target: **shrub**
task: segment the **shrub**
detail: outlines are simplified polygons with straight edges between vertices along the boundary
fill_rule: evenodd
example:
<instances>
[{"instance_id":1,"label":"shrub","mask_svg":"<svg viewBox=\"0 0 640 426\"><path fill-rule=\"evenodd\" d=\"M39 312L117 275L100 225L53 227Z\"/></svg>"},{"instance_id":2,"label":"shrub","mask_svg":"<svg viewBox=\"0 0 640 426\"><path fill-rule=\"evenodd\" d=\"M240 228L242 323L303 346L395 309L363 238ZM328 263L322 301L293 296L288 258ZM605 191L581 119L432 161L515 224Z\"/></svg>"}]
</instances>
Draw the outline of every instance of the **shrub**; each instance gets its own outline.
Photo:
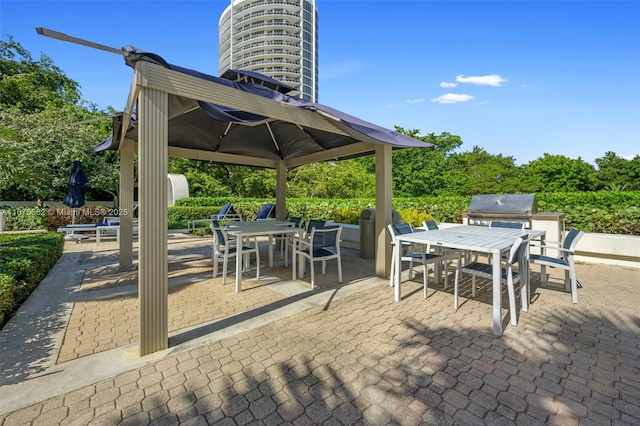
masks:
<instances>
[{"instance_id":1,"label":"shrub","mask_svg":"<svg viewBox=\"0 0 640 426\"><path fill-rule=\"evenodd\" d=\"M173 206L168 208L168 219L169 223L182 223L186 225L188 220L206 219L219 212L221 206L214 207L206 206Z\"/></svg>"},{"instance_id":2,"label":"shrub","mask_svg":"<svg viewBox=\"0 0 640 426\"><path fill-rule=\"evenodd\" d=\"M14 207L2 206L0 210L5 213L6 223L6 228L8 231L25 230L38 230L44 228L44 220L47 214L48 209L43 208L21 207L12 208Z\"/></svg>"},{"instance_id":3,"label":"shrub","mask_svg":"<svg viewBox=\"0 0 640 426\"><path fill-rule=\"evenodd\" d=\"M0 327L4 325L23 303L61 256L64 244L64 236L59 233L42 233L13 234L0 234Z\"/></svg>"}]
</instances>

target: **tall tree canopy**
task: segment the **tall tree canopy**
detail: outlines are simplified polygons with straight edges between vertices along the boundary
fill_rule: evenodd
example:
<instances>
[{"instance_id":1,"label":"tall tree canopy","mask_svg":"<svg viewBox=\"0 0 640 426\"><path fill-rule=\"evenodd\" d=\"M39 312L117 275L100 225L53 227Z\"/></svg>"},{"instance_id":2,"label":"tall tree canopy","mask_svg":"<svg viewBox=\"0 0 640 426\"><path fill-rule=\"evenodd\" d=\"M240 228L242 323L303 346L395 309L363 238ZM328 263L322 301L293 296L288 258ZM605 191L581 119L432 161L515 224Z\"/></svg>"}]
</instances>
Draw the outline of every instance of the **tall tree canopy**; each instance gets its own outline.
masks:
<instances>
[{"instance_id":1,"label":"tall tree canopy","mask_svg":"<svg viewBox=\"0 0 640 426\"><path fill-rule=\"evenodd\" d=\"M48 108L52 108L78 104L81 99L80 88L77 82L67 77L53 62L49 57L43 54L39 60L34 60L29 52L21 46L19 42L14 41L12 36L8 36L7 40L0 40L0 107L15 109L25 113L36 113Z\"/></svg>"},{"instance_id":2,"label":"tall tree canopy","mask_svg":"<svg viewBox=\"0 0 640 426\"><path fill-rule=\"evenodd\" d=\"M529 163L526 169L526 173L530 175L534 182L533 192L560 192L583 191L591 191L597 189L597 181L594 167L580 158L576 159L571 159L562 155L553 155L546 153L541 157Z\"/></svg>"},{"instance_id":3,"label":"tall tree canopy","mask_svg":"<svg viewBox=\"0 0 640 426\"><path fill-rule=\"evenodd\" d=\"M82 99L78 83L72 80L44 54L37 60L9 35L6 40L0 40L0 156L0 200L62 200L68 190L69 168L74 159L80 159L89 178L87 199L105 199L107 193L117 199L118 183L118 153L111 151L87 155L84 150L102 141L110 132L111 121L101 121L80 125L72 124L106 114ZM463 142L459 136L444 132L438 135L431 133L422 136L420 130L395 126L398 132L436 145L434 149L421 148L394 150L392 160L393 195L397 197L412 197L432 195L470 195L484 193L507 193L557 191L640 190L640 155L630 160L609 152L597 160L597 169L581 159L549 154L521 166L516 166L514 157L492 154L477 146L466 152L460 152ZM349 198L354 197L373 197L375 190L375 160L373 156L349 160L306 165L289 171L287 179L288 195L295 197ZM169 162L169 172L186 174L192 196L275 197L276 173L271 170L173 158Z\"/></svg>"},{"instance_id":4,"label":"tall tree canopy","mask_svg":"<svg viewBox=\"0 0 640 426\"><path fill-rule=\"evenodd\" d=\"M633 159L628 160L617 155L613 152L609 151L602 157L595 159L598 169L596 175L599 183L604 189L621 191L626 190L640 190L640 156L636 155Z\"/></svg>"},{"instance_id":5,"label":"tall tree canopy","mask_svg":"<svg viewBox=\"0 0 640 426\"><path fill-rule=\"evenodd\" d=\"M106 121L80 125L73 124L105 113L91 108L82 100L78 84L69 78L44 55L37 60L10 36L0 42L0 152L10 156L11 167L2 169L3 184L0 188L0 198L5 199L20 197L26 200L37 200L40 205L45 200L62 200L69 188L68 182L70 166L75 159L80 159L89 178L89 194L104 199L106 193L116 196L118 188L118 169L117 152L86 155L85 150L98 143L108 135L110 122Z\"/></svg>"}]
</instances>

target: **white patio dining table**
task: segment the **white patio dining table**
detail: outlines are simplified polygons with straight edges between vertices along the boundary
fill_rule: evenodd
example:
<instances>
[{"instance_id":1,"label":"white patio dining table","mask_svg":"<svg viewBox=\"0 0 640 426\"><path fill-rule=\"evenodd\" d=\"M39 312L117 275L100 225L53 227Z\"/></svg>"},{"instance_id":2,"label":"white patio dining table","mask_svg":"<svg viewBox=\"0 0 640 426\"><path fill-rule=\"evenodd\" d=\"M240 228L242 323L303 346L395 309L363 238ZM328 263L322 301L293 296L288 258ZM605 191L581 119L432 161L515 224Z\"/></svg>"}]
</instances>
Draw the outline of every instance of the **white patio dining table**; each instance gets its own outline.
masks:
<instances>
[{"instance_id":1,"label":"white patio dining table","mask_svg":"<svg viewBox=\"0 0 640 426\"><path fill-rule=\"evenodd\" d=\"M224 228L228 234L236 237L238 241L237 245L236 260L236 292L241 292L242 258L242 239L249 237L266 236L271 237L275 235L286 234L295 234L299 232L299 228L292 226L294 222L266 219L268 220L262 220L239 222L231 222ZM273 267L273 246L270 240L269 249L269 266Z\"/></svg>"},{"instance_id":2,"label":"white patio dining table","mask_svg":"<svg viewBox=\"0 0 640 426\"><path fill-rule=\"evenodd\" d=\"M486 253L492 256L493 274L493 334L499 337L502 333L502 322L501 313L502 309L501 286L501 262L503 254L507 253L517 238L525 234L532 234L533 239L544 239L547 232L539 230L526 230L503 228L492 228L480 226L461 225L442 229L405 234L396 236L396 241L428 245L459 250ZM396 268L394 283L394 298L397 303L401 300L401 268ZM396 258L399 258L402 244L395 244ZM527 267L525 279L529 282L529 268ZM526 302L522 310L527 312Z\"/></svg>"}]
</instances>

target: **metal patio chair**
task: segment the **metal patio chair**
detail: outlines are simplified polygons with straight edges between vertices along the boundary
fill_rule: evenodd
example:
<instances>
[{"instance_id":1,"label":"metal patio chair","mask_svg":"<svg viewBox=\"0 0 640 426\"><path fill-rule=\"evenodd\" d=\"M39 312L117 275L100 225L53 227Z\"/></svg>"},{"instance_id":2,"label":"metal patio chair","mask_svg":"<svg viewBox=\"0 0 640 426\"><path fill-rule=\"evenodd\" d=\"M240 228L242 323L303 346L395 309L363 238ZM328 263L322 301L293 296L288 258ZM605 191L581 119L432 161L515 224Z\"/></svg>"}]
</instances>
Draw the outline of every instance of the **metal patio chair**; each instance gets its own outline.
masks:
<instances>
[{"instance_id":1,"label":"metal patio chair","mask_svg":"<svg viewBox=\"0 0 640 426\"><path fill-rule=\"evenodd\" d=\"M571 292L573 304L577 303L577 281L574 258L576 246L584 234L584 232L572 227L565 237L561 245L557 242L547 241L542 245L534 243L531 245L543 248L551 248L559 251L559 257L553 257L545 255L535 254L531 254L530 259L531 263L543 266L559 268L565 270L565 288L567 292ZM546 274L540 278L543 285L546 283Z\"/></svg>"}]
</instances>

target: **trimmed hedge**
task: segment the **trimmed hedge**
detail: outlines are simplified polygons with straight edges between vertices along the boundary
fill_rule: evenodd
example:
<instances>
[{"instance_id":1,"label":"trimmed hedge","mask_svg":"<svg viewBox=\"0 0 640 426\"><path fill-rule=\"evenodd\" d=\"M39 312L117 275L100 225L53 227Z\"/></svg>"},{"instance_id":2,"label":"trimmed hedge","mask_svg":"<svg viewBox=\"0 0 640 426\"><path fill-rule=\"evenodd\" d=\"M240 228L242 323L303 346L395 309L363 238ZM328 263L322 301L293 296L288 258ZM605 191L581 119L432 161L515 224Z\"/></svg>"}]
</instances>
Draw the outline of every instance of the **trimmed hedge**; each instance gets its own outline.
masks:
<instances>
[{"instance_id":1,"label":"trimmed hedge","mask_svg":"<svg viewBox=\"0 0 640 426\"><path fill-rule=\"evenodd\" d=\"M567 229L574 226L586 232L636 235L640 235L640 191L616 192L598 192L548 193L537 193L538 211L565 213L565 225ZM423 220L432 218L439 222L461 223L463 214L468 210L471 196L431 196L433 197L393 198L393 207L400 212L404 219L413 225L420 225ZM375 208L375 198L365 199L287 199L287 215L337 221L335 222L357 224L362 210L368 208ZM247 217L253 217L264 203L274 202L274 199L244 199L225 197L194 197L177 201L179 206L213 206L212 214L205 214L189 219L202 219L218 212L221 206L228 202L232 203L237 212ZM169 209L171 217L173 209L180 209L185 207L173 207Z\"/></svg>"},{"instance_id":2,"label":"trimmed hedge","mask_svg":"<svg viewBox=\"0 0 640 426\"><path fill-rule=\"evenodd\" d=\"M105 216L115 216L115 209L104 206L90 206L73 209L67 207L61 208L13 207L1 206L0 211L5 213L7 231L40 230L45 229L49 231L56 231L58 227L63 227L73 222L77 224L86 224L102 222ZM73 216L75 213L75 221Z\"/></svg>"},{"instance_id":3,"label":"trimmed hedge","mask_svg":"<svg viewBox=\"0 0 640 426\"><path fill-rule=\"evenodd\" d=\"M640 235L640 191L613 192L546 193L537 193L538 211L565 212L565 224L567 228L574 226L586 232L636 235ZM414 225L420 225L423 220L432 218L439 222L461 223L463 212L467 211L471 196L434 196L432 197L393 198L393 207L400 212L404 219ZM254 217L264 203L274 203L275 199L248 199L236 197L193 197L176 201L176 206L168 208L168 219L170 228L185 227L189 219L205 219L219 212L221 206L228 202L232 203L236 211L246 218ZM374 198L358 199L319 199L289 198L287 202L287 215L337 221L335 222L357 224L362 210L376 207ZM51 209L24 209L12 209L7 216L8 230L39 229L45 228L52 230L70 221L70 215ZM80 220L101 221L103 216L89 214L83 216ZM80 223L78 217L75 222Z\"/></svg>"},{"instance_id":4,"label":"trimmed hedge","mask_svg":"<svg viewBox=\"0 0 640 426\"><path fill-rule=\"evenodd\" d=\"M0 327L4 326L19 307L29 296L61 256L64 244L64 234L49 232L43 233L37 233L11 234L0 234Z\"/></svg>"}]
</instances>

